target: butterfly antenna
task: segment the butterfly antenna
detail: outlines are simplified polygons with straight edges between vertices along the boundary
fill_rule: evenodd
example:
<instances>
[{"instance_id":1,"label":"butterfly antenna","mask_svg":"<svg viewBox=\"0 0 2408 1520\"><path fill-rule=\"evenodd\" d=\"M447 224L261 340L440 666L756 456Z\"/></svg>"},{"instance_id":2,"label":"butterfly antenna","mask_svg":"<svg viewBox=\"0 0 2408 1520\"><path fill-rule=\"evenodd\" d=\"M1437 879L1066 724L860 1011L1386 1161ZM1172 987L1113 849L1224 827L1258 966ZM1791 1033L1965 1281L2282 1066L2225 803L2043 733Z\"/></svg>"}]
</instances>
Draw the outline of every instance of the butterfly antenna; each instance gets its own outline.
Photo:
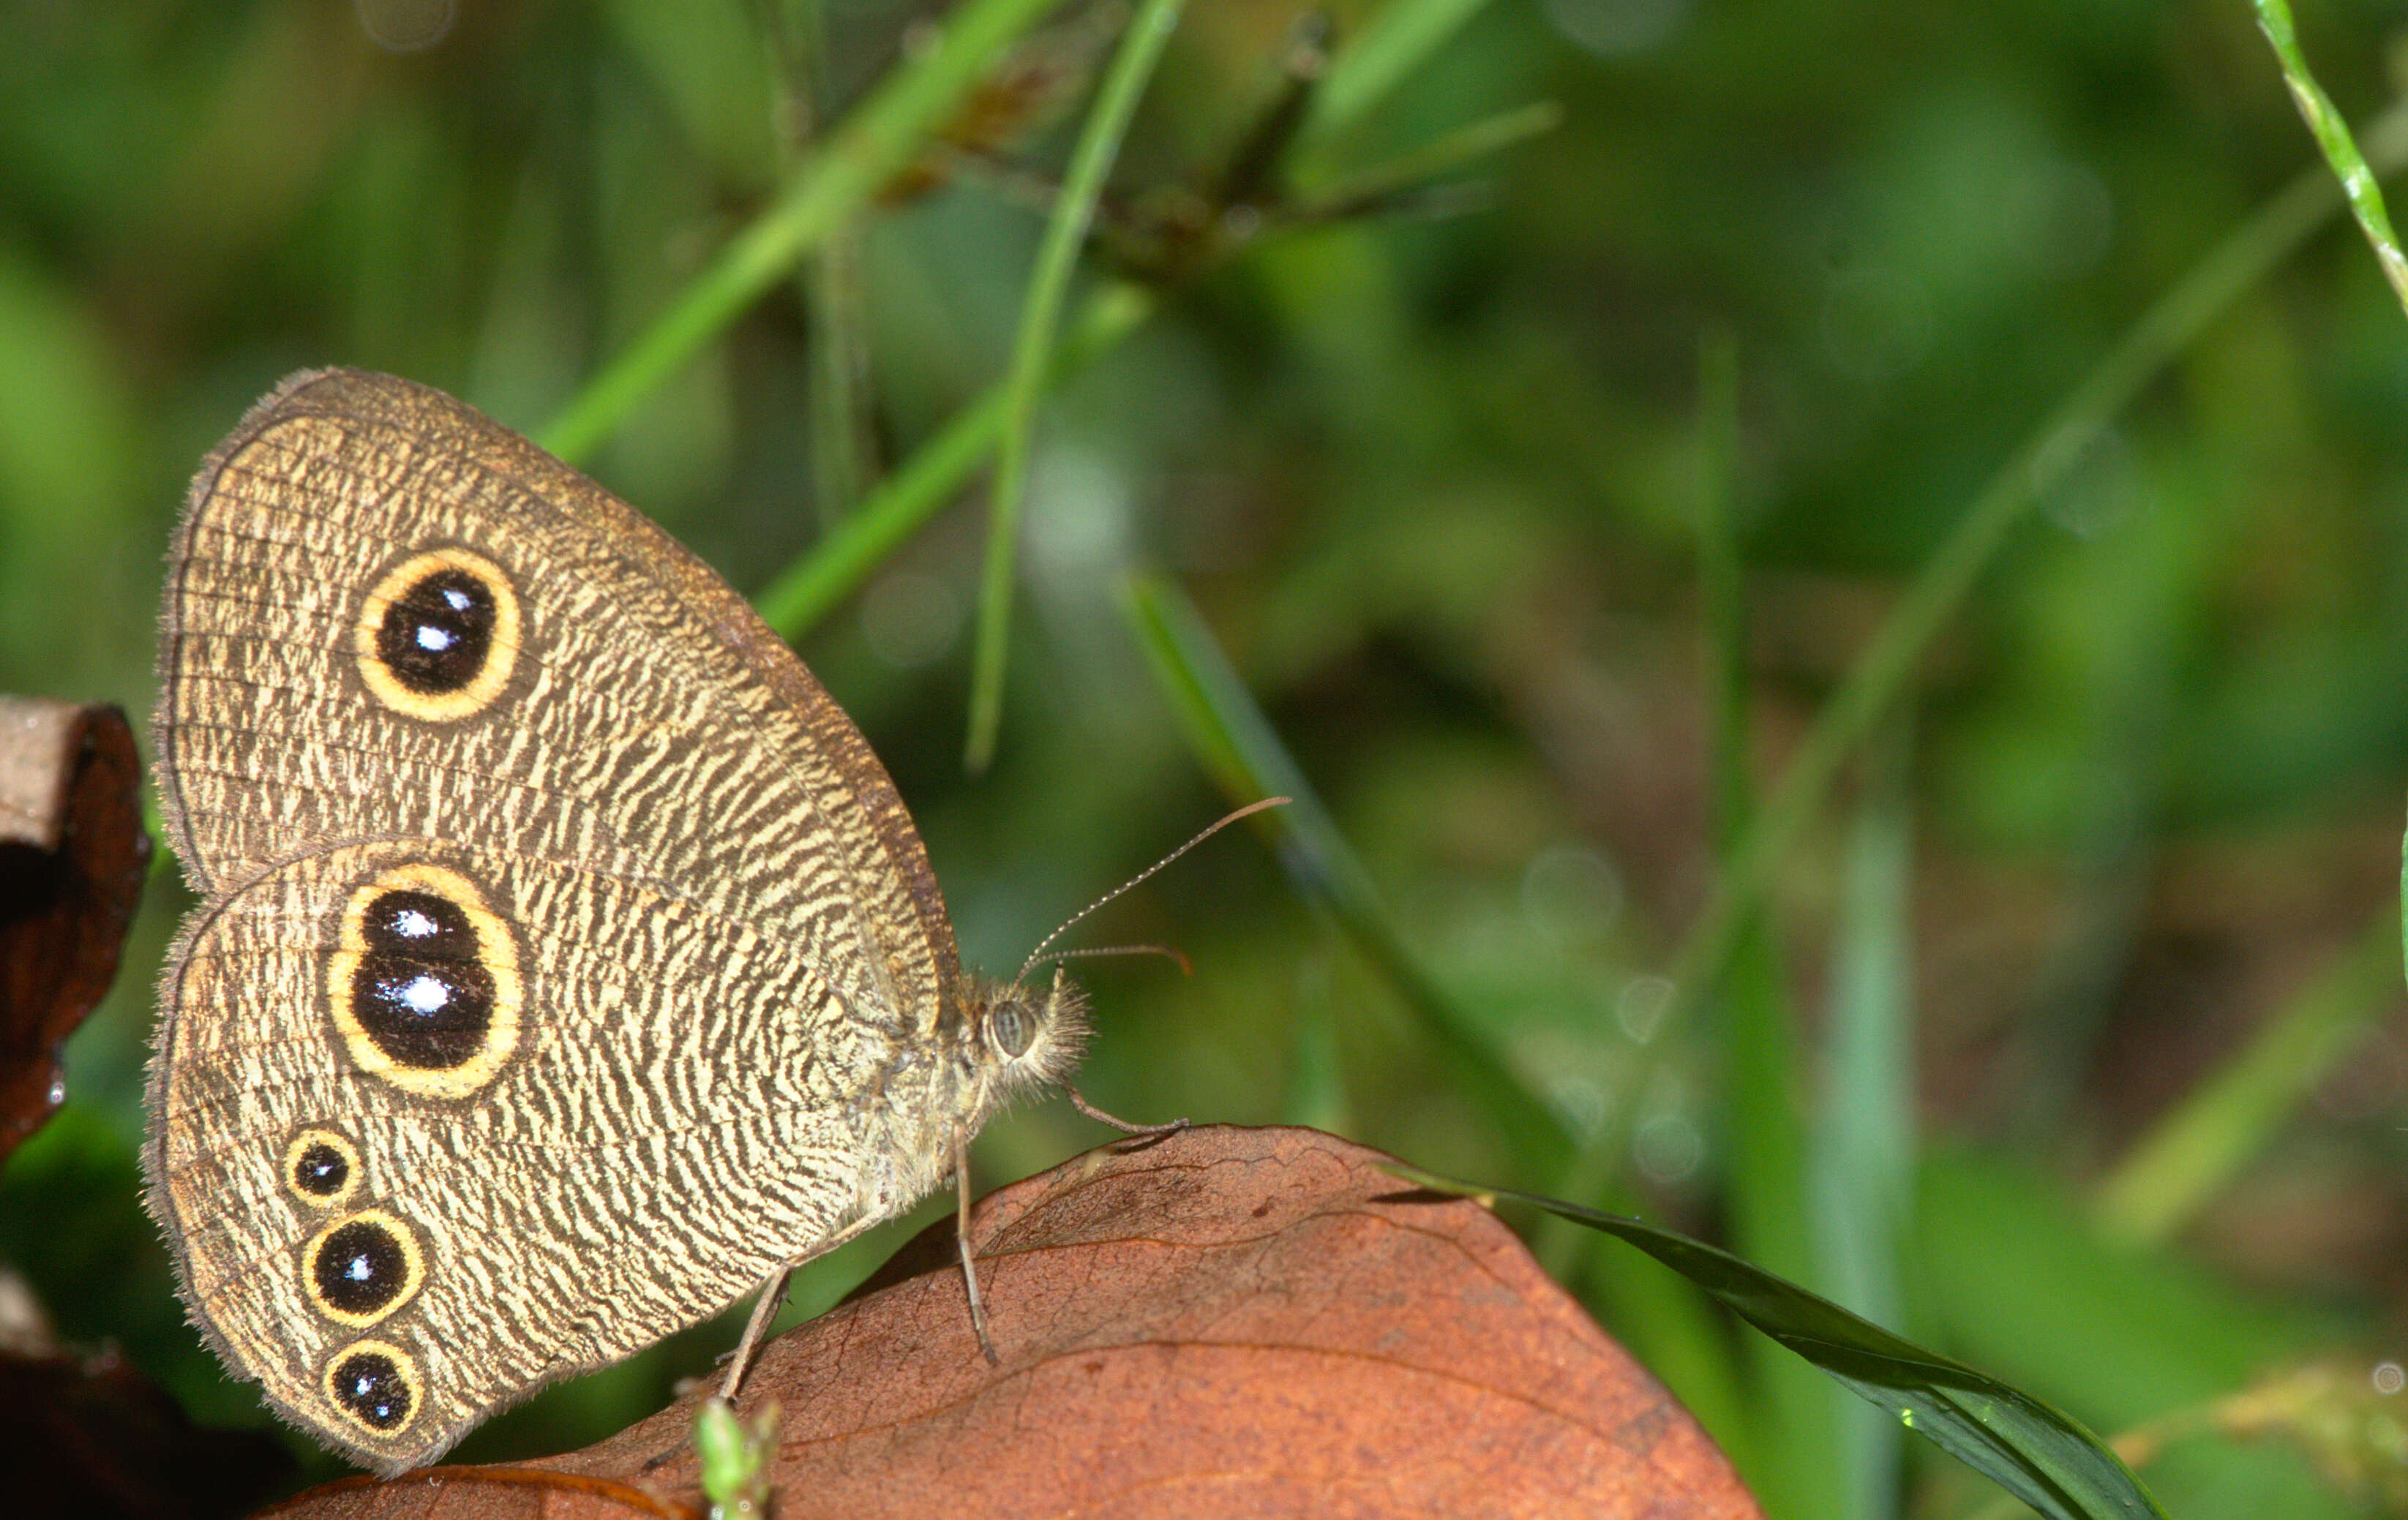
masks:
<instances>
[{"instance_id":1,"label":"butterfly antenna","mask_svg":"<svg viewBox=\"0 0 2408 1520\"><path fill-rule=\"evenodd\" d=\"M1193 975L1192 964L1183 953L1171 945L1146 944L1116 946L1077 948L1051 953L1032 961L1028 969L1049 962L1057 962L1074 959L1088 959L1120 956L1158 955L1173 960L1184 974Z\"/></svg>"},{"instance_id":2,"label":"butterfly antenna","mask_svg":"<svg viewBox=\"0 0 2408 1520\"><path fill-rule=\"evenodd\" d=\"M1290 803L1292 799L1283 796L1264 799L1226 814L1142 872L1073 915L1039 943L1014 980L1023 980L1039 962L1048 947L1080 921L1163 870L1224 828L1255 813Z\"/></svg>"}]
</instances>

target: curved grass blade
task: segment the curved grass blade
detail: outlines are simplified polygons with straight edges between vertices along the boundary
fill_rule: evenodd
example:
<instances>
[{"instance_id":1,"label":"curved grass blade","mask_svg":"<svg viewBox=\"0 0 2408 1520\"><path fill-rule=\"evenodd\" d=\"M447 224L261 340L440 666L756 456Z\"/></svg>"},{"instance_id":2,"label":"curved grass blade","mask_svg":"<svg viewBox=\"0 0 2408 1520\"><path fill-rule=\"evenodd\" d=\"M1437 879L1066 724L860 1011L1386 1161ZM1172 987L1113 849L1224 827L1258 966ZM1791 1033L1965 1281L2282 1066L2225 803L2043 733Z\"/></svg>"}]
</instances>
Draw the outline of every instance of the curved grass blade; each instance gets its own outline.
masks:
<instances>
[{"instance_id":1,"label":"curved grass blade","mask_svg":"<svg viewBox=\"0 0 2408 1520\"><path fill-rule=\"evenodd\" d=\"M1424 1188L1486 1200L1508 1199L1627 1241L1691 1281L1755 1327L2053 1520L2166 1520L2165 1513L2126 1464L2077 1420L2031 1395L1945 1356L1927 1350L1737 1257L1672 1230L1541 1196L1469 1185L1398 1164L1388 1169Z\"/></svg>"},{"instance_id":2,"label":"curved grass blade","mask_svg":"<svg viewBox=\"0 0 2408 1520\"><path fill-rule=\"evenodd\" d=\"M1658 1028L1679 1030L1711 994L1781 863L1790 858L1810 831L1847 762L1905 689L1919 660L2033 507L2076 467L2113 419L2211 321L2298 247L2339 207L2343 196L2320 169L2300 175L2160 298L2051 413L1975 497L1818 713L1723 872L1667 971L1674 994ZM2363 134L2368 161L2379 174L2408 166L2408 101L2388 109ZM1574 1176L1608 1175L1624 1138L1617 1121L1611 1119L1584 1148Z\"/></svg>"},{"instance_id":3,"label":"curved grass blade","mask_svg":"<svg viewBox=\"0 0 2408 1520\"><path fill-rule=\"evenodd\" d=\"M1290 214L1302 220L1326 220L1359 215L1375 215L1407 204L1410 197L1429 192L1436 182L1473 163L1559 129L1566 116L1563 107L1554 100L1541 100L1514 107L1450 132L1399 156L1317 188L1312 198Z\"/></svg>"},{"instance_id":4,"label":"curved grass blade","mask_svg":"<svg viewBox=\"0 0 2408 1520\"><path fill-rule=\"evenodd\" d=\"M853 219L905 167L982 79L997 54L1057 4L1057 0L968 0L946 16L934 46L896 71L844 122L774 203L738 235L638 340L595 376L538 437L544 448L573 463L591 452L658 383L687 361L793 268L803 255Z\"/></svg>"},{"instance_id":5,"label":"curved grass blade","mask_svg":"<svg viewBox=\"0 0 2408 1520\"><path fill-rule=\"evenodd\" d=\"M2401 928L2387 910L2258 1030L2243 1047L2129 1147L2096 1188L2093 1216L2106 1237L2136 1247L2169 1240L2255 1158L2335 1067L2361 1046L2396 998L2401 972Z\"/></svg>"},{"instance_id":6,"label":"curved grass blade","mask_svg":"<svg viewBox=\"0 0 2408 1520\"><path fill-rule=\"evenodd\" d=\"M1450 1076L1496 1128L1530 1175L1554 1177L1571 1153L1570 1136L1555 1115L1504 1062L1481 1031L1419 968L1383 908L1368 874L1193 607L1175 589L1159 579L1139 578L1128 586L1125 604L1134 630L1201 763L1228 795L1244 799L1283 793L1294 802L1263 818L1280 836L1278 852L1283 867L1306 899L1323 908L1399 993L1446 1058Z\"/></svg>"},{"instance_id":7,"label":"curved grass blade","mask_svg":"<svg viewBox=\"0 0 2408 1520\"><path fill-rule=\"evenodd\" d=\"M1019 516L1026 483L1029 445L1038 398L1045 387L1059 313L1105 181L1140 96L1179 19L1182 0L1145 0L1126 29L1082 128L1036 261L1014 346L992 504L974 648L966 766L974 773L983 771L992 758L1000 719Z\"/></svg>"},{"instance_id":8,"label":"curved grass blade","mask_svg":"<svg viewBox=\"0 0 2408 1520\"><path fill-rule=\"evenodd\" d=\"M1742 1251L1794 1276L1813 1277L1821 1271L1812 1211L1806 1112L1794 1096L1812 1087L1782 946L1767 914L1758 913L1738 949L1718 995L1727 1112L1724 1131L1724 1197L1730 1237ZM1737 506L1739 361L1736 340L1726 331L1709 331L1698 346L1697 543L1706 648L1703 675L1713 710L1711 760L1712 835L1721 857L1744 834L1755 803L1749 774L1748 618ZM1872 1512L1851 1507L1842 1422L1856 1412L1811 1370L1758 1342L1744 1345L1765 1428L1746 1478L1770 1512L1796 1520L1834 1520ZM1630 1078L1653 1063L1631 1060L1610 1090L1610 1110L1644 1101ZM1559 1233L1592 1240L1552 1219Z\"/></svg>"},{"instance_id":9,"label":"curved grass blade","mask_svg":"<svg viewBox=\"0 0 2408 1520\"><path fill-rule=\"evenodd\" d=\"M853 512L808 554L789 565L755 600L760 612L783 637L796 640L861 586L882 561L954 498L1002 437L1009 402L1009 378L982 394L882 484L863 496ZM1339 111L1318 108L1327 126L1340 125L1385 96L1476 10L1483 0L1425 0L1390 7L1355 45L1339 50L1320 85L1342 96ZM1154 293L1131 283L1111 283L1094 293L1068 340L1055 348L1047 377L1054 385L1078 373L1135 332L1158 307ZM1460 162L1460 155L1495 149L1548 122L1547 107L1527 107L1453 135L1411 164L1431 174ZM580 398L546 436L567 436L571 417L592 408ZM623 416L631 398L602 418L604 432ZM1346 207L1323 206L1326 216L1347 215Z\"/></svg>"},{"instance_id":10,"label":"curved grass blade","mask_svg":"<svg viewBox=\"0 0 2408 1520\"><path fill-rule=\"evenodd\" d=\"M993 449L1003 433L1007 407L1006 382L999 382L961 411L806 554L787 567L755 599L756 607L774 630L790 642L799 638L863 584L884 561L953 500ZM1054 349L1046 378L1056 386L1087 367L1134 332L1155 308L1154 296L1143 287L1116 281L1096 291L1066 340Z\"/></svg>"},{"instance_id":11,"label":"curved grass blade","mask_svg":"<svg viewBox=\"0 0 2408 1520\"><path fill-rule=\"evenodd\" d=\"M1315 147L1338 135L1385 97L1431 53L1448 41L1484 6L1487 0L1396 0L1379 10L1351 46L1342 47L1312 101L1302 136Z\"/></svg>"},{"instance_id":12,"label":"curved grass blade","mask_svg":"<svg viewBox=\"0 0 2408 1520\"><path fill-rule=\"evenodd\" d=\"M2323 152L2397 297L2408 307L2408 261L2393 230L2376 178L2358 148L2342 115L2314 78L2299 46L2288 0L2254 0L2260 29L2272 47L2300 111Z\"/></svg>"}]
</instances>

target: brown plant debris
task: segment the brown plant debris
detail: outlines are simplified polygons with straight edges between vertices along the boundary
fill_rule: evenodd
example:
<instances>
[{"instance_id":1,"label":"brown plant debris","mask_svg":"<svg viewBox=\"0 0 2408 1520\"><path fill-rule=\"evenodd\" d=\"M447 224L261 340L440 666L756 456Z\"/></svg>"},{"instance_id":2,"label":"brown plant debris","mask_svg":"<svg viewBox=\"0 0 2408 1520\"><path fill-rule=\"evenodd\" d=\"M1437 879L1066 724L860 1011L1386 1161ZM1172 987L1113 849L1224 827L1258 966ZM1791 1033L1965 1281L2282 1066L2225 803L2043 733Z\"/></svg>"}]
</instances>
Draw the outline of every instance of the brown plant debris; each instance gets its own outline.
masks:
<instances>
[{"instance_id":1,"label":"brown plant debris","mask_svg":"<svg viewBox=\"0 0 2408 1520\"><path fill-rule=\"evenodd\" d=\"M777 1512L788 1516L1272 1516L1581 1515L1586 1520L1751 1520L1759 1513L1724 1458L1673 1399L1541 1271L1517 1237L1477 1204L1415 1193L1381 1168L1381 1154L1309 1129L1208 1128L1095 1151L986 1198L972 1221L1000 1367L986 1364L973 1339L948 1227L925 1231L845 1304L768 1345L738 1400L745 1412L774 1397L784 1408L775 1465ZM690 1438L697 1393L595 1447L509 1470L448 1469L305 1495L280 1515L319 1517L635 1514L702 1509Z\"/></svg>"},{"instance_id":2,"label":"brown plant debris","mask_svg":"<svg viewBox=\"0 0 2408 1520\"><path fill-rule=\"evenodd\" d=\"M0 1162L55 1111L60 1092L59 1047L101 1000L113 979L121 948L145 879L151 844L139 812L140 768L124 714L113 705L80 706L47 699L0 696Z\"/></svg>"}]
</instances>

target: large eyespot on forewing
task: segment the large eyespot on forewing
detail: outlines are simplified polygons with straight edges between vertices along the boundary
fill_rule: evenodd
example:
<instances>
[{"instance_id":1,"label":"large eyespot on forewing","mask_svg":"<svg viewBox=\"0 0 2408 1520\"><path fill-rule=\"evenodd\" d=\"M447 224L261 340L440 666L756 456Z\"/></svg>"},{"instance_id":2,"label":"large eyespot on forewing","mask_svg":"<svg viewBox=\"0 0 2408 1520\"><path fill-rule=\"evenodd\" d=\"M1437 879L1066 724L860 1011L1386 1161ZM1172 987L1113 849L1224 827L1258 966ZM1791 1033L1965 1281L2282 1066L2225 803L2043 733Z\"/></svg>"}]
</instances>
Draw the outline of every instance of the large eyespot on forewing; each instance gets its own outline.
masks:
<instances>
[{"instance_id":1,"label":"large eyespot on forewing","mask_svg":"<svg viewBox=\"0 0 2408 1520\"><path fill-rule=\"evenodd\" d=\"M368 693L391 711L428 723L452 722L484 710L503 692L515 668L523 632L520 601L509 575L492 561L465 548L450 546L412 554L385 573L365 597L353 624L353 654Z\"/></svg>"}]
</instances>

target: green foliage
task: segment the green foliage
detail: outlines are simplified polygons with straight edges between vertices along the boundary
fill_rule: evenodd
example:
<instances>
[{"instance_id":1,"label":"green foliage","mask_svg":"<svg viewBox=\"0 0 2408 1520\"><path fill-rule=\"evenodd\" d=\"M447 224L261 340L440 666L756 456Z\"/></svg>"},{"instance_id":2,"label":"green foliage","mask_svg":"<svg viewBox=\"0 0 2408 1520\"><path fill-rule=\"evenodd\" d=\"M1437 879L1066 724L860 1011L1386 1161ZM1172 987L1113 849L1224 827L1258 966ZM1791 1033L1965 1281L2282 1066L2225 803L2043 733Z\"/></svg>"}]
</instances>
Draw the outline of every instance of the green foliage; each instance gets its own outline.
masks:
<instances>
[{"instance_id":1,"label":"green foliage","mask_svg":"<svg viewBox=\"0 0 2408 1520\"><path fill-rule=\"evenodd\" d=\"M1103 1026L1083 1085L1111 1112L1254 1122L1307 1114L1433 1169L1673 1221L2108 1429L2159 1432L2143 1475L2183 1520L2347 1513L2389 1447L2229 1413L2291 1367L2352 1368L2373 1428L2408 1224L2408 1050L2391 951L2408 714L2408 329L2317 146L2408 162L2376 10L2317 7L2278 61L2243 9L2038 2L1712 7L1686 0L1349 0L1324 33L1281 7L1190 6L1124 122L1093 114L1125 13L963 0L932 31L904 4L477 5L422 51L379 49L350 5L9 6L0 75L0 688L149 704L157 561L183 478L251 399L294 367L354 362L439 384L567 449L761 600L885 758L926 835L971 961L1008 970L1054 924L1240 797L1292 791L1254 846L1234 831L1098 916L1090 943L1169 942L1194 963L1084 962ZM69 1049L70 1107L0 1174L0 1248L74 1343L111 1340L206 1420L264 1422L183 1326L135 1192L152 971L183 895L160 881L112 999ZM1777 1514L1969 1514L1990 1499L1822 1404L1691 1287L1574 1229L1541 1229L1539 1248L1731 1450ZM529 1455L615 1429L733 1342L724 1324L538 1399L475 1437L465 1458ZM1023 325L1054 198L1082 139L1103 178L1088 245L1046 265L1063 316ZM1027 452L1010 600L980 588L982 476L1007 434ZM1020 1174L1102 1138L1058 1103L1028 1106L981 1140L982 1178ZM963 775L973 621L1010 614L993 767ZM889 1231L813 1266L788 1315L824 1309L900 1238ZM2311 137L2284 82L2314 60L2332 112Z\"/></svg>"},{"instance_id":2,"label":"green foliage","mask_svg":"<svg viewBox=\"0 0 2408 1520\"><path fill-rule=\"evenodd\" d=\"M2112 1520L2165 1514L2113 1451L2069 1415L1977 1370L1916 1345L1759 1267L1677 1231L1533 1195L1496 1189L1487 1196L1530 1206L1633 1243L1709 1292L1766 1335L2054 1520ZM1479 1192L1472 1186L1400 1167L1399 1174L1448 1191ZM1793 1513L1818 1499L1792 1498L1780 1513Z\"/></svg>"}]
</instances>

